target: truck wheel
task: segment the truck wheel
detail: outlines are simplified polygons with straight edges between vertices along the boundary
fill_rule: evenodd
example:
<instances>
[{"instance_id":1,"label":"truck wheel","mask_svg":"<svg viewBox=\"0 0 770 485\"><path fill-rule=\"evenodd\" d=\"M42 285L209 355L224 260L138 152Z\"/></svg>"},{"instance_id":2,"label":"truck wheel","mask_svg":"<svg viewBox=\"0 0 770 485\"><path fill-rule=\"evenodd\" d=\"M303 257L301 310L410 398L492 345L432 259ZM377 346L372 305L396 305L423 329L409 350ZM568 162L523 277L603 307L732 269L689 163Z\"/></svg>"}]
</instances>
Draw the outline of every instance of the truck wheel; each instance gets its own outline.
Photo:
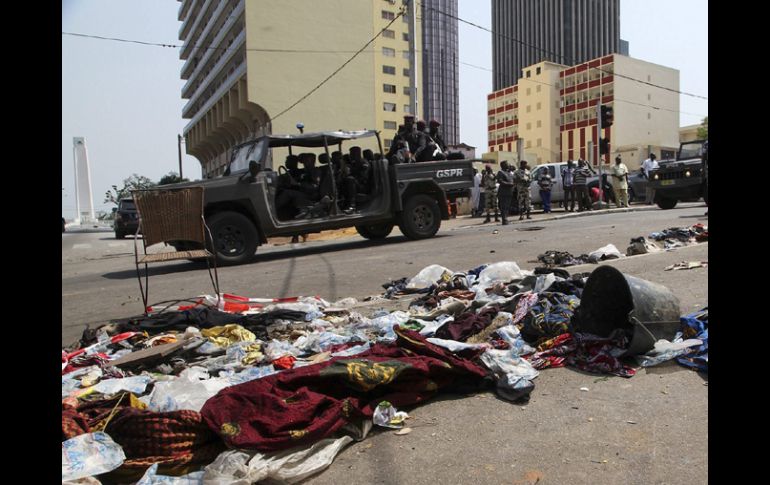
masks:
<instances>
[{"instance_id":1,"label":"truck wheel","mask_svg":"<svg viewBox=\"0 0 770 485\"><path fill-rule=\"evenodd\" d=\"M364 225L355 226L358 233L363 237L367 239L374 240L383 239L387 237L391 232L395 224L389 223L382 224Z\"/></svg>"},{"instance_id":2,"label":"truck wheel","mask_svg":"<svg viewBox=\"0 0 770 485\"><path fill-rule=\"evenodd\" d=\"M242 214L235 212L219 212L209 218L207 222L214 240L214 250L218 262L225 264L242 264L248 261L256 251L258 243L258 236L257 231L252 222Z\"/></svg>"},{"instance_id":3,"label":"truck wheel","mask_svg":"<svg viewBox=\"0 0 770 485\"><path fill-rule=\"evenodd\" d=\"M656 203L658 207L665 210L672 209L677 205L677 199L673 199L660 197L656 199Z\"/></svg>"},{"instance_id":4,"label":"truck wheel","mask_svg":"<svg viewBox=\"0 0 770 485\"><path fill-rule=\"evenodd\" d=\"M427 195L421 194L410 197L404 205L403 211L400 218L399 228L404 235L410 239L420 239L429 238L435 235L439 229L441 222L441 214L436 200Z\"/></svg>"}]
</instances>

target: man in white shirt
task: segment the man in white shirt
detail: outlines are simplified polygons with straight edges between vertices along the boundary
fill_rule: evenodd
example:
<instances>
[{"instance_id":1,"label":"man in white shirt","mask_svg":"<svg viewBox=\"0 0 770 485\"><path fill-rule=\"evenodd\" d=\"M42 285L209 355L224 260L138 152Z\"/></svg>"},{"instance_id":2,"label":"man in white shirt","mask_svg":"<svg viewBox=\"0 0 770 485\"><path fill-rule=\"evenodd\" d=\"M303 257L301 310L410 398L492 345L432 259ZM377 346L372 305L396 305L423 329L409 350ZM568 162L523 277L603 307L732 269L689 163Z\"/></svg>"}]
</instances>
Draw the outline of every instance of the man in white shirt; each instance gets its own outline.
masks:
<instances>
[{"instance_id":1,"label":"man in white shirt","mask_svg":"<svg viewBox=\"0 0 770 485\"><path fill-rule=\"evenodd\" d=\"M629 207L628 194L628 168L623 164L620 156L617 156L615 160L615 165L612 169L612 184L615 195L615 199L617 207Z\"/></svg>"},{"instance_id":2,"label":"man in white shirt","mask_svg":"<svg viewBox=\"0 0 770 485\"><path fill-rule=\"evenodd\" d=\"M654 197L654 191L649 185L649 179L650 171L660 168L654 153L650 153L649 158L644 161L642 165L642 171L648 180L648 184L646 190L646 202L649 206L653 203Z\"/></svg>"}]
</instances>

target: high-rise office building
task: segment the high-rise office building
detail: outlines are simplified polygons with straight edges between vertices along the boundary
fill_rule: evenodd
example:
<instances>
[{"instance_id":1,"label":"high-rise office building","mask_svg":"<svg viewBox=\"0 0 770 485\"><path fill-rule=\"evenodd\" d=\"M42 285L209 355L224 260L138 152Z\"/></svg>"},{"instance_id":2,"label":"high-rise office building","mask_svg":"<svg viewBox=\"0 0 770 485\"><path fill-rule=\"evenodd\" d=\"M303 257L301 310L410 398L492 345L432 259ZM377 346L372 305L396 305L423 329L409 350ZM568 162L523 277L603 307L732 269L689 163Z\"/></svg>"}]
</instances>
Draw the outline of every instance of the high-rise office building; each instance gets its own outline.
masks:
<instances>
[{"instance_id":1,"label":"high-rise office building","mask_svg":"<svg viewBox=\"0 0 770 485\"><path fill-rule=\"evenodd\" d=\"M423 49L422 86L424 97L422 113L426 122L434 118L441 122L445 142L450 146L459 142L459 53L458 30L458 0L421 0L421 16Z\"/></svg>"},{"instance_id":2,"label":"high-rise office building","mask_svg":"<svg viewBox=\"0 0 770 485\"><path fill-rule=\"evenodd\" d=\"M493 60L493 79L494 91L516 84L518 79L522 77L522 69L545 60L564 65L574 65L609 54L620 52L620 0L492 0Z\"/></svg>"},{"instance_id":3,"label":"high-rise office building","mask_svg":"<svg viewBox=\"0 0 770 485\"><path fill-rule=\"evenodd\" d=\"M409 15L397 18L403 3L399 0L231 0L227 1L181 0L178 18L181 22L179 37L184 43L179 56L184 62L180 73L183 80L182 98L188 101L182 109L183 117L190 120L184 130L187 152L200 160L204 177L222 174L233 145L263 134L298 133L295 124L302 122L306 131L378 129L386 150L405 114L410 111ZM417 19L415 41L418 108L422 109L422 22ZM309 93L383 29L375 41L320 88L283 114L286 109ZM361 140L362 148L377 149L377 143L371 139Z\"/></svg>"}]
</instances>

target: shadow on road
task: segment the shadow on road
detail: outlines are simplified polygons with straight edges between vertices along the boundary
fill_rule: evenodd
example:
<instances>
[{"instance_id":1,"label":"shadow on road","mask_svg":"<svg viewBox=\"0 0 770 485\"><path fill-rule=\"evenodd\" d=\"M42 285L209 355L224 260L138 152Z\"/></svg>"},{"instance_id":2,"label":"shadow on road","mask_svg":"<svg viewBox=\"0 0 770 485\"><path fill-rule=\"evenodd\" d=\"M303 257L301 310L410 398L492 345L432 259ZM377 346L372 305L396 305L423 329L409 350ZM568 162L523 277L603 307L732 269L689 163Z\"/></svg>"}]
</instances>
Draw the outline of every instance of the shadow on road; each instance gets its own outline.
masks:
<instances>
[{"instance_id":1,"label":"shadow on road","mask_svg":"<svg viewBox=\"0 0 770 485\"><path fill-rule=\"evenodd\" d=\"M304 243L308 246L291 248L291 245L281 246L282 249L274 249L267 253L260 254L258 250L254 257L245 265L251 264L289 259L300 257L339 252L360 249L407 243L409 239L404 236L396 236L377 241L367 240L350 240L328 244ZM184 262L178 262L157 266L149 266L149 276L154 276L203 270L207 268L206 263ZM133 279L137 277L135 269L106 273L101 276L107 279L118 280ZM435 240L450 236L438 234L431 239ZM145 272L142 267L142 275Z\"/></svg>"}]
</instances>

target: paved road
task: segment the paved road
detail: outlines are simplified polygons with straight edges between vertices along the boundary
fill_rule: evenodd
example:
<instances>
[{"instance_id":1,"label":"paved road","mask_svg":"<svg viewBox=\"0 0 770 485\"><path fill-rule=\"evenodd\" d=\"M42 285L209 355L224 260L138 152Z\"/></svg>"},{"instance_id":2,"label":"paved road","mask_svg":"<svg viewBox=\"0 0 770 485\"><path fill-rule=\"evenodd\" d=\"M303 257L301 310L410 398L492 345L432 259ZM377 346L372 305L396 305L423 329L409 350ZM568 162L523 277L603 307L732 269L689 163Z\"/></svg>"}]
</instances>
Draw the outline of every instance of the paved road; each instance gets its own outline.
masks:
<instances>
[{"instance_id":1,"label":"paved road","mask_svg":"<svg viewBox=\"0 0 770 485\"><path fill-rule=\"evenodd\" d=\"M707 482L708 398L707 378L672 363L639 371L635 377L602 379L569 369L546 369L538 376L530 403L523 407L505 402L486 392L472 397L447 395L411 411L413 432L405 437L382 431L345 449L327 471L308 482L315 484L350 483L541 483L619 483L634 484ZM354 237L343 240L261 248L251 264L220 269L220 280L224 291L257 297L317 294L330 301L349 296L360 298L381 292L383 282L415 274L427 264L437 263L456 270L466 270L485 263L511 259L527 270L536 266L536 256L549 249L565 250L575 254L586 253L612 242L623 252L631 238L662 229L707 221L704 205L692 205L671 210L609 214L504 226L481 225L478 219L455 220L429 241L409 241L399 234L377 244ZM132 253L133 240L116 241L107 234L62 234L62 343L69 343L80 334L85 325L141 312ZM633 257L607 262L630 274L668 286L680 299L683 313L708 305L708 268L665 272L663 267L679 261L708 261L708 243L668 252ZM212 292L204 264L170 263L151 270L151 300L164 300ZM571 272L590 271L594 265L569 268Z\"/></svg>"}]
</instances>

